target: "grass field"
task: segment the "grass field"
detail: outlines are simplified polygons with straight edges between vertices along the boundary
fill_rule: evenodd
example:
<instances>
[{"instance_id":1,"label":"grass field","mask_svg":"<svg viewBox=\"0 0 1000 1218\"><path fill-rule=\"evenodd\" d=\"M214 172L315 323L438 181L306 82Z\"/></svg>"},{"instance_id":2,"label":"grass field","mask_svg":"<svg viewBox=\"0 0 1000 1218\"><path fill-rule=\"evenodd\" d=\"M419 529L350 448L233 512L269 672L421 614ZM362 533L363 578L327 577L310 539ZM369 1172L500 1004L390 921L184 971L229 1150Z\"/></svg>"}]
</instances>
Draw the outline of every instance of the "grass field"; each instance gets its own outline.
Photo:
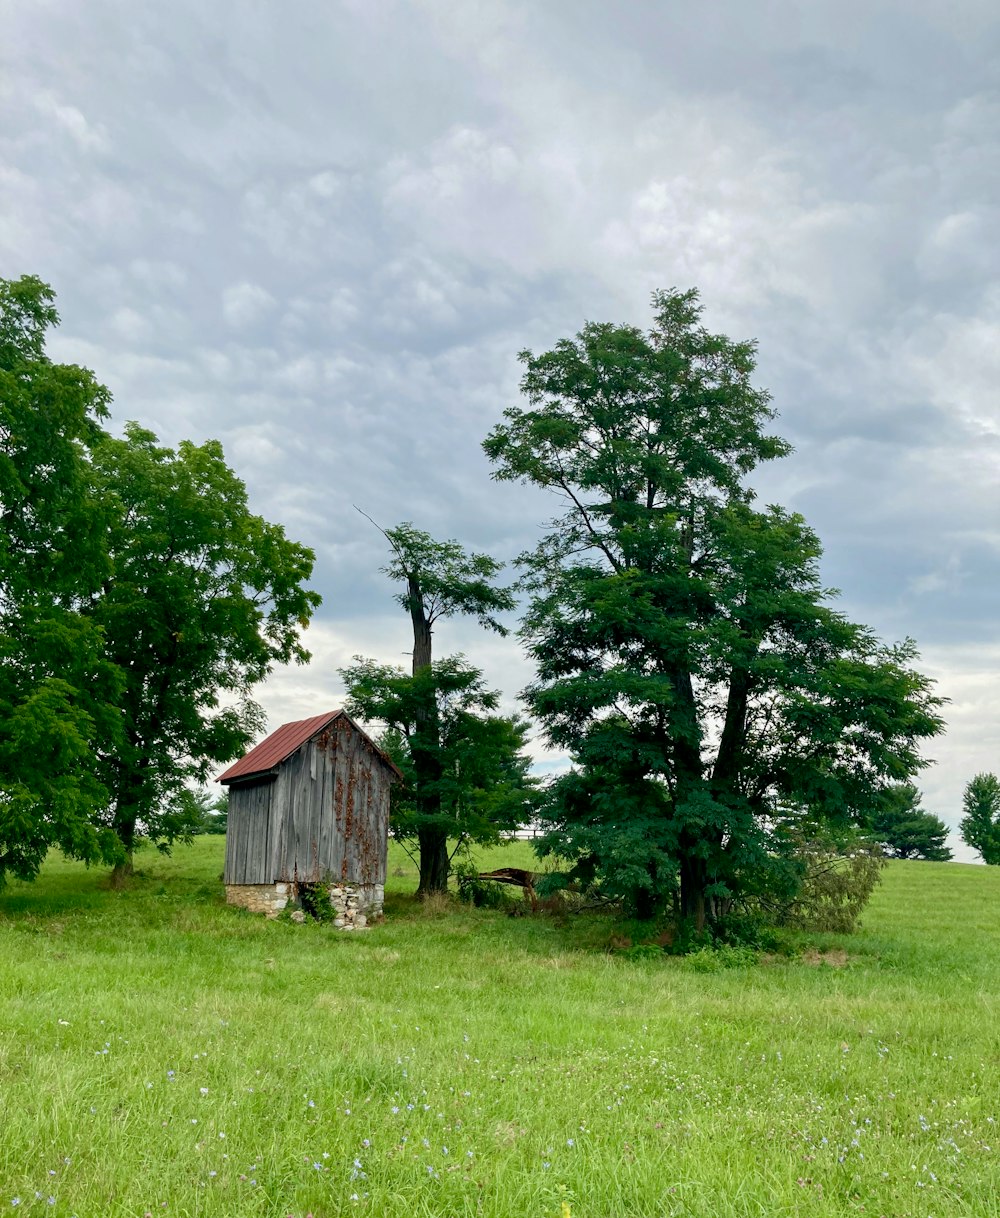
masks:
<instances>
[{"instance_id":1,"label":"grass field","mask_svg":"<svg viewBox=\"0 0 1000 1218\"><path fill-rule=\"evenodd\" d=\"M343 1214L567 1218L726 1217L740 1215L1000 1215L1000 868L911 863L891 865L859 935L809 941L810 955L709 972L703 960L630 960L603 950L613 926L598 916L517 918L465 908L423 910L407 895L415 885L409 861L394 856L386 923L360 935L272 921L224 906L220 881L222 838L203 838L168 859L145 853L133 888L112 893L103 873L53 861L35 885L11 884L0 896L0 1210L82 1218L157 1215L322 1218ZM846 949L844 967L812 963L826 949ZM514 845L502 860L516 864L528 848Z\"/></svg>"}]
</instances>

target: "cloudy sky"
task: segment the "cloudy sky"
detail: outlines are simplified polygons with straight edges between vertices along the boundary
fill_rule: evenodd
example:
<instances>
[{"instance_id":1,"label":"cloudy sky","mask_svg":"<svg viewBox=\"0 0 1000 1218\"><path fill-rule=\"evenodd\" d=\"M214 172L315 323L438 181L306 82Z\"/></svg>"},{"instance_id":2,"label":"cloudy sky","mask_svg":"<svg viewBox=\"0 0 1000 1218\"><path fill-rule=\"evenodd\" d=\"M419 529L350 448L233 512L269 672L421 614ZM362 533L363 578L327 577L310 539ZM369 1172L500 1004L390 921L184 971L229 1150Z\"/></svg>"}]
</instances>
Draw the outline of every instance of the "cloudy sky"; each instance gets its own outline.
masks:
<instances>
[{"instance_id":1,"label":"cloudy sky","mask_svg":"<svg viewBox=\"0 0 1000 1218\"><path fill-rule=\"evenodd\" d=\"M262 692L272 726L339 704L337 668L358 652L405 663L407 625L379 571L385 548L352 503L387 525L403 520L507 559L532 542L551 509L542 496L492 481L479 442L517 395L519 349L544 349L588 320L647 324L653 288L698 286L711 327L760 342L759 382L769 387L795 454L757 479L762 498L802 511L825 542L824 579L841 590L844 610L890 639L912 635L951 706L921 783L928 809L957 824L963 784L977 771L1000 769L1000 30L994 0L530 0L298 0L293 4L130 0L0 0L0 275L39 274L56 288L63 324L52 355L91 366L114 393L116 423L135 417L167 441L219 437L259 511L314 548L323 607L311 630L312 665L275 675ZM463 623L442 623L437 651L466 650L513 704L529 673L514 640L489 639Z\"/></svg>"}]
</instances>

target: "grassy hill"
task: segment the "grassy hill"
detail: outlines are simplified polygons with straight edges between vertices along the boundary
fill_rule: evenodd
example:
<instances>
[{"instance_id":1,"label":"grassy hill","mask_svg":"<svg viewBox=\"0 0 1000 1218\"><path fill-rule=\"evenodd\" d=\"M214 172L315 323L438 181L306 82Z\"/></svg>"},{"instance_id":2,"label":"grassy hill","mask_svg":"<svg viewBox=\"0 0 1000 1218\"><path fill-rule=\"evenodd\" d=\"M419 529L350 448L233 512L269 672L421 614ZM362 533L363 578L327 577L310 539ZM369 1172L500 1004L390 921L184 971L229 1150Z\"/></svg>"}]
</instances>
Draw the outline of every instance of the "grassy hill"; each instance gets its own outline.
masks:
<instances>
[{"instance_id":1,"label":"grassy hill","mask_svg":"<svg viewBox=\"0 0 1000 1218\"><path fill-rule=\"evenodd\" d=\"M394 855L386 923L360 935L271 921L223 905L221 838L203 838L168 859L143 854L134 888L112 893L102 873L53 861L35 885L11 884L0 896L0 1211L80 1217L152 1214L279 1218L346 1214L563 1218L721 1217L758 1215L998 1215L1000 1204L1000 869L947 864L893 863L856 937L809 939L801 956L711 972L699 959L630 960L601 950L613 927L601 917L513 919L497 912L415 905L413 866ZM528 860L527 846L514 846L487 865Z\"/></svg>"}]
</instances>

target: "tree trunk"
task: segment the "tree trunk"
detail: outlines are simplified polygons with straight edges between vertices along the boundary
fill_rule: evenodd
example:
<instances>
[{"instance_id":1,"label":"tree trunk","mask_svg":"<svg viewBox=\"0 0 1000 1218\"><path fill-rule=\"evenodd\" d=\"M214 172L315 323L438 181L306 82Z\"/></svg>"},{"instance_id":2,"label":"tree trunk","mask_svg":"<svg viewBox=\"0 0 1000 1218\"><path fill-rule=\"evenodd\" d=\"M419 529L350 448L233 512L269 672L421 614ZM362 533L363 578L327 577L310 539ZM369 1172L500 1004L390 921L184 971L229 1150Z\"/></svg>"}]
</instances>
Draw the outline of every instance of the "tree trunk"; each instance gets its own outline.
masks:
<instances>
[{"instance_id":1,"label":"tree trunk","mask_svg":"<svg viewBox=\"0 0 1000 1218\"><path fill-rule=\"evenodd\" d=\"M417 896L424 898L434 893L447 892L450 864L447 831L439 827L430 825L423 825L418 828L419 860L420 876Z\"/></svg>"},{"instance_id":2,"label":"tree trunk","mask_svg":"<svg viewBox=\"0 0 1000 1218\"><path fill-rule=\"evenodd\" d=\"M116 814L115 828L124 849L124 858L115 865L112 871L110 882L113 889L121 889L134 872L134 855L136 822L135 818L120 820Z\"/></svg>"},{"instance_id":3,"label":"tree trunk","mask_svg":"<svg viewBox=\"0 0 1000 1218\"><path fill-rule=\"evenodd\" d=\"M706 918L706 901L707 873L704 860L688 856L681 859L680 875L681 883L681 917L692 920L698 933L704 930Z\"/></svg>"},{"instance_id":4,"label":"tree trunk","mask_svg":"<svg viewBox=\"0 0 1000 1218\"><path fill-rule=\"evenodd\" d=\"M440 797L436 789L440 780L439 733L436 701L417 709L412 755L416 774L416 793L418 810L422 815L433 816L440 811ZM447 831L434 824L418 825L419 873L418 897L424 898L433 893L446 892L450 867ZM427 614L417 572L408 574L408 600L413 632L412 672L414 676L432 664L432 629Z\"/></svg>"},{"instance_id":5,"label":"tree trunk","mask_svg":"<svg viewBox=\"0 0 1000 1218\"><path fill-rule=\"evenodd\" d=\"M422 668L430 666L432 659L432 633L431 624L427 618L418 578L411 574L408 579L408 596L414 643L412 658L412 671L415 676Z\"/></svg>"}]
</instances>

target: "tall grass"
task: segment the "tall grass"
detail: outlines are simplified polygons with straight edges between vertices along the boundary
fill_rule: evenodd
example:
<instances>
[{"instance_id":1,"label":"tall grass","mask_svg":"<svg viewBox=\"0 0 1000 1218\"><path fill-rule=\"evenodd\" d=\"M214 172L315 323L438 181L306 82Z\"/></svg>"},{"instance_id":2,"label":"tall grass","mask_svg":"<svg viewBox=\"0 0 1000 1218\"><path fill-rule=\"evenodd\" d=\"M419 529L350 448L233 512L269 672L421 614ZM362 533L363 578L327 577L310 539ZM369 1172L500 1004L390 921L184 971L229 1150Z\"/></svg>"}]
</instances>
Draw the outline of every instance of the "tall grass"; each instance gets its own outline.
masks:
<instances>
[{"instance_id":1,"label":"tall grass","mask_svg":"<svg viewBox=\"0 0 1000 1218\"><path fill-rule=\"evenodd\" d=\"M1000 869L911 862L891 865L859 935L811 940L809 956L711 972L683 959L630 960L601 950L613 928L606 918L521 918L458 906L421 907L411 897L416 872L402 854L392 857L386 922L363 934L266 920L223 904L221 839L203 838L171 857L143 856L134 887L114 893L102 873L53 860L34 885L11 884L0 897L0 1211L67 1216L166 1214L234 1218L369 1215L618 1218L778 1215L998 1215L1000 1205ZM524 846L483 861L486 866L528 861Z\"/></svg>"}]
</instances>

